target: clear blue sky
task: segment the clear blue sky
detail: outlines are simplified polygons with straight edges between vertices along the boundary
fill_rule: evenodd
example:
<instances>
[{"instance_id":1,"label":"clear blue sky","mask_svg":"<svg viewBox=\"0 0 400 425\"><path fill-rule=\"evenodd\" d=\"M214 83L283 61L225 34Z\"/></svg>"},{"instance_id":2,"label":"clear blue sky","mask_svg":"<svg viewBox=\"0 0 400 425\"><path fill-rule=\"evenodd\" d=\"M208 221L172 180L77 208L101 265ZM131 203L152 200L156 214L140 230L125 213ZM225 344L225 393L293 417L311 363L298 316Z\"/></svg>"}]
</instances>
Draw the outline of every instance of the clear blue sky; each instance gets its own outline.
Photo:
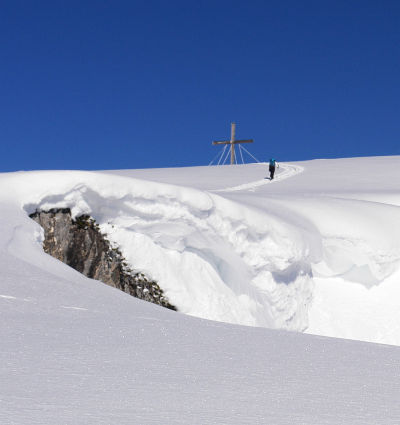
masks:
<instances>
[{"instance_id":1,"label":"clear blue sky","mask_svg":"<svg viewBox=\"0 0 400 425\"><path fill-rule=\"evenodd\" d=\"M212 140L229 138L231 121L237 122L237 138L254 138L255 144L245 146L261 161L273 156L279 161L319 158L400 154L400 2L383 0L287 1L221 1L217 0L147 1L14 1L0 2L0 139L2 148L0 171L39 169L91 169L136 168L207 165L220 148L211 145Z\"/></svg>"}]
</instances>

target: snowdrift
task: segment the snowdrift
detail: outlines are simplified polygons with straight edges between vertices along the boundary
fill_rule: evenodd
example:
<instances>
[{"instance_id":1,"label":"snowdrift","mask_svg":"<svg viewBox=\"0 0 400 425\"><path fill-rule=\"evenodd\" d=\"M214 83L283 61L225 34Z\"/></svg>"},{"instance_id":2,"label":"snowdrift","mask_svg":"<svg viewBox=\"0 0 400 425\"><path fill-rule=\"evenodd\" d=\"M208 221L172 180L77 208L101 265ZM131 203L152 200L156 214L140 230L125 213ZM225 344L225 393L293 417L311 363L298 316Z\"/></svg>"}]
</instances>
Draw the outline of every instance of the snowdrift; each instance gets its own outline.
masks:
<instances>
[{"instance_id":1,"label":"snowdrift","mask_svg":"<svg viewBox=\"0 0 400 425\"><path fill-rule=\"evenodd\" d=\"M49 259L41 252L42 230L26 216L37 209L71 208L73 215L88 214L94 217L109 240L120 248L131 266L145 272L158 282L170 300L183 313L213 320L245 325L294 330L396 344L400 344L400 328L386 325L400 318L393 301L398 295L396 280L400 257L400 230L398 208L399 194L393 183L393 169L399 158L360 158L349 160L314 161L298 164L281 164L274 182L265 178L266 165L256 165L164 170L132 170L109 172L52 171L11 173L1 175L3 191L0 198L5 215L3 225L10 236L4 239L3 247L24 261L49 270ZM364 170L379 160L387 171L387 184L377 187L377 181L366 181ZM365 305L369 306L369 315L365 310Z\"/></svg>"},{"instance_id":2,"label":"snowdrift","mask_svg":"<svg viewBox=\"0 0 400 425\"><path fill-rule=\"evenodd\" d=\"M71 208L73 215L88 214L94 217L109 240L121 247L123 254L132 266L144 271L157 281L181 312L209 319L247 325L305 330L307 323L307 308L310 300L312 287L308 240L293 226L283 221L277 216L231 201L215 194L194 189L117 176L107 176L97 173L67 172L38 172L29 174L29 184L25 184L26 176L20 174L10 177L9 185L20 189L18 196L14 191L13 196L27 213L39 209L44 210L67 207ZM37 247L41 242L41 228L24 219L26 234L36 235ZM25 260L30 261L31 255L27 253ZM21 251L17 246L15 252Z\"/></svg>"}]
</instances>

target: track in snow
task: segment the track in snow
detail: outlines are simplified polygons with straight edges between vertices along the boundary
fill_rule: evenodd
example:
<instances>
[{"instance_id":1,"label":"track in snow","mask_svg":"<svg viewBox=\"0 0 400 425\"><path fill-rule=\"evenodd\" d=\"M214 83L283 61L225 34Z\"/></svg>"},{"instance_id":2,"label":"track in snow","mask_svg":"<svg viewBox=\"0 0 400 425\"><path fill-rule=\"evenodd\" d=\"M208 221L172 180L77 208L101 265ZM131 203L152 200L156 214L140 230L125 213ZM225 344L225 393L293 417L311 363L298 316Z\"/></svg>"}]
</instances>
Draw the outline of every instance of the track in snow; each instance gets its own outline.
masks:
<instances>
[{"instance_id":1,"label":"track in snow","mask_svg":"<svg viewBox=\"0 0 400 425\"><path fill-rule=\"evenodd\" d=\"M236 186L223 189L214 190L214 192L228 192L246 190L254 191L258 187L277 182L291 177L304 171L304 167L297 165L280 163L280 167L284 170L277 175L272 182L267 176L264 179Z\"/></svg>"}]
</instances>

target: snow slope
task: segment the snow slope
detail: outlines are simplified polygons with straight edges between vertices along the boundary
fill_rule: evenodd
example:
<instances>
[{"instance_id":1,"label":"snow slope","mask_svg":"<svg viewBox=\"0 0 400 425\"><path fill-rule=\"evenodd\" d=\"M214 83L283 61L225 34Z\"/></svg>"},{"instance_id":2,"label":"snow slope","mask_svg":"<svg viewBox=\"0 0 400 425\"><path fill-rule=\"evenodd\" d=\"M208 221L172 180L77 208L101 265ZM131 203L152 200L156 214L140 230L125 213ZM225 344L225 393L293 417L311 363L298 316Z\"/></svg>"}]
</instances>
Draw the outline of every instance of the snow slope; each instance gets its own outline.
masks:
<instances>
[{"instance_id":1,"label":"snow slope","mask_svg":"<svg viewBox=\"0 0 400 425\"><path fill-rule=\"evenodd\" d=\"M8 424L248 424L400 424L399 347L323 337L268 328L275 328L400 345L399 229L399 157L312 161L281 165L273 182L265 179L266 164L155 170L128 170L93 172L59 171L9 173L0 175L0 333L2 344L0 355L0 424ZM175 313L138 300L101 283L86 278L41 251L42 229L26 215L38 208L46 209L54 207L71 207L74 214L88 213L94 216L108 236L118 246L132 265L152 275L182 313ZM224 323L251 325L245 327Z\"/></svg>"},{"instance_id":2,"label":"snow slope","mask_svg":"<svg viewBox=\"0 0 400 425\"><path fill-rule=\"evenodd\" d=\"M94 216L110 240L120 247L132 266L144 271L158 281L171 301L183 313L213 320L245 325L278 328L400 345L400 310L396 301L399 297L397 278L400 257L399 194L396 184L398 157L314 161L281 165L273 182L265 178L266 164L155 170L127 170L103 172L75 172L56 171L4 174L3 187L13 188L2 192L3 201L13 212L9 225L28 235L36 235L31 244L35 246L35 263L44 261L42 252L37 252L42 230L25 216L37 208L70 207L75 215L86 213ZM21 258L32 262L32 253L15 238L10 243ZM381 170L379 178L369 172L377 168Z\"/></svg>"},{"instance_id":3,"label":"snow slope","mask_svg":"<svg viewBox=\"0 0 400 425\"><path fill-rule=\"evenodd\" d=\"M269 302L275 312L283 313L274 316L276 326L324 335L349 338L400 345L400 289L398 284L400 251L400 192L398 184L400 180L400 157L376 157L372 158L354 158L335 160L319 160L281 165L273 182L265 179L266 165L233 166L191 169L159 170L154 174L152 170L134 170L111 172L137 178L156 179L163 182L185 185L211 191L240 205L263 214L265 222L276 216L284 223L293 243L290 252L302 246L302 250L295 259L288 255L286 267L277 261L259 269L251 266L257 275L252 279L253 286L266 285L260 290L269 291ZM300 273L308 274L312 279L303 278L301 285L294 285L285 277L277 279L281 272L286 276L302 262ZM260 246L259 261L264 254L266 261L275 256ZM291 308L296 309L294 322L289 319ZM258 228L252 218L246 225ZM273 274L272 285L268 280L267 273ZM277 244L282 246L285 240L279 237ZM300 242L296 239L300 233Z\"/></svg>"},{"instance_id":4,"label":"snow slope","mask_svg":"<svg viewBox=\"0 0 400 425\"><path fill-rule=\"evenodd\" d=\"M400 421L400 382L398 378L400 366L400 348L258 328L236 326L193 318L138 300L98 282L87 279L53 259L48 259L49 272L19 259L3 250L1 257L0 327L2 348L0 352L0 424L5 425L62 425L231 424L293 424L322 425L326 424L395 425Z\"/></svg>"}]
</instances>

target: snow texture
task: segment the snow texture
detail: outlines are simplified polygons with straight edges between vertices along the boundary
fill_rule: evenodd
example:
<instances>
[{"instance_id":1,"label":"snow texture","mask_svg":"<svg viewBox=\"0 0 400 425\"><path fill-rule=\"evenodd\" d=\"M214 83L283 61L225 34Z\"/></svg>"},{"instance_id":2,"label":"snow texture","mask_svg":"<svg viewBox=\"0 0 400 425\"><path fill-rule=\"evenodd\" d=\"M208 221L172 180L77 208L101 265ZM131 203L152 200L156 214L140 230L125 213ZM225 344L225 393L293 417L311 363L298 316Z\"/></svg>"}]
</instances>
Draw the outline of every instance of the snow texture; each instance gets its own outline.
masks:
<instances>
[{"instance_id":1,"label":"snow texture","mask_svg":"<svg viewBox=\"0 0 400 425\"><path fill-rule=\"evenodd\" d=\"M44 424L289 424L400 424L400 347L400 310L400 226L399 157L383 157L312 161L279 165L274 182L266 178L267 164L151 170L18 172L0 175L0 271L0 327L2 346L0 353L0 424ZM68 208L76 215L91 214L109 239L120 247L129 264L155 278L180 313L175 313L130 297L101 283L87 278L42 252L43 230L27 216L36 209ZM386 343L393 346L354 341L349 339ZM335 337L327 338L288 330Z\"/></svg>"}]
</instances>

